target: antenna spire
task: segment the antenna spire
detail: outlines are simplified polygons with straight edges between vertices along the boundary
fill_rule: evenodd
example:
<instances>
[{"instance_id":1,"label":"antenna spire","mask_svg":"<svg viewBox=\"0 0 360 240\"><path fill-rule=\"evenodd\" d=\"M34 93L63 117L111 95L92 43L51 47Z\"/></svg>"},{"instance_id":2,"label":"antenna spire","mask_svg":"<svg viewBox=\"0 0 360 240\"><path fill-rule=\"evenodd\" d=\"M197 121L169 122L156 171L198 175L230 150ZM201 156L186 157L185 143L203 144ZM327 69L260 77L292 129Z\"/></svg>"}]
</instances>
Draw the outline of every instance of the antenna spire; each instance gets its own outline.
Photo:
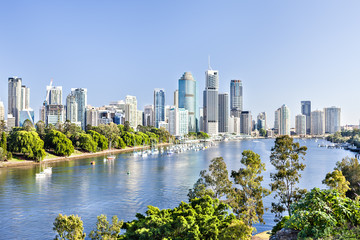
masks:
<instances>
[{"instance_id":1,"label":"antenna spire","mask_svg":"<svg viewBox=\"0 0 360 240\"><path fill-rule=\"evenodd\" d=\"M208 55L208 69L211 70L212 70L210 63L210 55Z\"/></svg>"}]
</instances>

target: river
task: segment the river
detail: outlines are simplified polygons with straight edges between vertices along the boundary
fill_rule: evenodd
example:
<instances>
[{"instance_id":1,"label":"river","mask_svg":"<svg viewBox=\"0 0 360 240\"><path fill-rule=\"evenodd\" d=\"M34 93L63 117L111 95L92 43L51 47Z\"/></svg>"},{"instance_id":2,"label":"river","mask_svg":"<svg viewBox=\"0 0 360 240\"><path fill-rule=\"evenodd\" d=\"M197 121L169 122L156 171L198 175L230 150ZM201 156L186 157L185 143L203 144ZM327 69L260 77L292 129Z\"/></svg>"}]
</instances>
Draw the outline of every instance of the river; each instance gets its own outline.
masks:
<instances>
[{"instance_id":1,"label":"river","mask_svg":"<svg viewBox=\"0 0 360 240\"><path fill-rule=\"evenodd\" d=\"M189 151L184 153L146 158L134 157L129 153L117 155L115 161L104 163L102 157L97 157L67 162L60 162L49 165L53 167L51 175L41 179L36 179L35 174L40 171L39 166L22 168L0 169L0 239L53 239L56 233L52 230L54 220L59 213L66 214L77 214L82 218L87 236L95 225L97 215L106 214L109 219L114 215L126 221L134 219L136 213L144 213L149 205L157 206L161 209L175 207L182 201L187 201L188 189L192 187L198 178L200 171L207 168L212 158L222 156L226 162L229 172L241 168L240 160L242 151L248 149L260 154L262 160L266 165L263 185L268 186L270 182L270 172L275 170L269 162L270 151L274 144L274 139L261 139L223 142L203 151ZM305 162L307 166L304 171L299 185L304 188L310 189L314 187L324 188L321 182L327 173L333 170L336 162L347 156L354 157L353 153L340 149L333 149L319 148L317 144L325 142L325 140L308 140L295 140L308 147ZM274 224L272 215L269 209L264 216L265 224L259 224L255 226L259 232L271 229ZM268 196L264 201L265 207L271 208L272 196ZM90 165L90 161L95 161L97 165ZM126 173L130 171L130 176Z\"/></svg>"}]
</instances>

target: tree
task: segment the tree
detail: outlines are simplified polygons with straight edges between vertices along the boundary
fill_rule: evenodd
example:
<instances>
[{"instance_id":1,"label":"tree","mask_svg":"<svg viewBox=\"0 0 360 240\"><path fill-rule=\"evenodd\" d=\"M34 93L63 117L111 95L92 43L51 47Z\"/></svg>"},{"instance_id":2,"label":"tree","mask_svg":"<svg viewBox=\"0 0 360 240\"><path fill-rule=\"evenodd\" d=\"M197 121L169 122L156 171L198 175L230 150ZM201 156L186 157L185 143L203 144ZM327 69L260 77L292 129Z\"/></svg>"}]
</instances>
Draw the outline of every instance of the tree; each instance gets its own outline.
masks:
<instances>
[{"instance_id":1,"label":"tree","mask_svg":"<svg viewBox=\"0 0 360 240\"><path fill-rule=\"evenodd\" d=\"M0 142L0 146L3 150L5 155L7 152L7 137L5 132L2 132L1 135Z\"/></svg>"},{"instance_id":2,"label":"tree","mask_svg":"<svg viewBox=\"0 0 360 240\"><path fill-rule=\"evenodd\" d=\"M97 217L97 219L96 228L90 232L89 237L93 240L103 240L101 239L108 240L115 240L120 238L121 227L123 226L123 221L119 221L116 215L112 217L112 221L111 225L107 219L106 215L101 215Z\"/></svg>"},{"instance_id":3,"label":"tree","mask_svg":"<svg viewBox=\"0 0 360 240\"><path fill-rule=\"evenodd\" d=\"M122 149L126 147L126 145L123 139L119 136L117 136L115 140L113 142L113 146L118 149Z\"/></svg>"},{"instance_id":4,"label":"tree","mask_svg":"<svg viewBox=\"0 0 360 240\"><path fill-rule=\"evenodd\" d=\"M260 136L266 137L267 131L263 128L262 127L259 131Z\"/></svg>"},{"instance_id":5,"label":"tree","mask_svg":"<svg viewBox=\"0 0 360 240\"><path fill-rule=\"evenodd\" d=\"M29 132L21 130L19 131L12 131L8 139L8 151L13 152L11 153L16 153L25 155L26 157L30 159L34 159L40 161L44 158L46 154L44 148L43 150L44 144L43 140L41 140L37 133L33 131Z\"/></svg>"},{"instance_id":6,"label":"tree","mask_svg":"<svg viewBox=\"0 0 360 240\"><path fill-rule=\"evenodd\" d=\"M100 132L99 133L105 136L108 140L108 145L110 149L111 147L112 142L116 139L116 137L120 135L120 131L116 124L112 123L104 125L99 125Z\"/></svg>"},{"instance_id":7,"label":"tree","mask_svg":"<svg viewBox=\"0 0 360 240\"><path fill-rule=\"evenodd\" d=\"M5 131L6 129L6 125L5 120L0 120L0 133Z\"/></svg>"},{"instance_id":8,"label":"tree","mask_svg":"<svg viewBox=\"0 0 360 240\"><path fill-rule=\"evenodd\" d=\"M100 151L104 150L108 148L108 139L106 137L99 133L94 131L95 130L89 130L87 133L92 136L93 140L97 143L97 147Z\"/></svg>"},{"instance_id":9,"label":"tree","mask_svg":"<svg viewBox=\"0 0 360 240\"><path fill-rule=\"evenodd\" d=\"M135 138L135 134L131 132L125 132L125 133L122 137L126 145L127 146L131 147L135 145L136 140Z\"/></svg>"},{"instance_id":10,"label":"tree","mask_svg":"<svg viewBox=\"0 0 360 240\"><path fill-rule=\"evenodd\" d=\"M234 188L231 195L231 199L230 205L235 213L236 213L238 218L243 220L247 225L251 226L255 223L259 222L264 223L263 216L264 212L263 197L264 197L270 194L269 190L261 186L263 179L262 172L266 170L265 168L265 164L261 162L260 156L252 151L248 150L244 150L242 154L241 162L246 168L241 168L237 171L232 171L231 176L234 180L234 183L238 185L241 188Z\"/></svg>"},{"instance_id":11,"label":"tree","mask_svg":"<svg viewBox=\"0 0 360 240\"><path fill-rule=\"evenodd\" d=\"M205 197L193 199L188 203L181 202L181 204L173 209L166 209L160 210L154 206L149 206L145 216L141 214L136 215L137 219L124 224L124 228L127 232L119 239L130 239L134 240L139 239L222 239L251 239L252 228L248 226L236 218L233 214L229 213L229 206L221 202L217 199L212 199L208 196Z\"/></svg>"},{"instance_id":12,"label":"tree","mask_svg":"<svg viewBox=\"0 0 360 240\"><path fill-rule=\"evenodd\" d=\"M55 240L80 240L85 239L86 235L83 231L83 223L80 217L73 215L68 216L60 214L59 214L54 223L52 224L54 225L53 230L57 232L57 237L56 235Z\"/></svg>"},{"instance_id":13,"label":"tree","mask_svg":"<svg viewBox=\"0 0 360 240\"><path fill-rule=\"evenodd\" d=\"M22 126L23 130L28 131L32 131L34 130L34 126L32 122L28 119L26 119L23 124Z\"/></svg>"},{"instance_id":14,"label":"tree","mask_svg":"<svg viewBox=\"0 0 360 240\"><path fill-rule=\"evenodd\" d=\"M40 122L39 120L36 124L36 131L41 139L44 140L45 138L46 133L45 130L46 126L45 128L45 124L44 122L40 120Z\"/></svg>"},{"instance_id":15,"label":"tree","mask_svg":"<svg viewBox=\"0 0 360 240\"><path fill-rule=\"evenodd\" d=\"M59 156L70 156L74 151L74 147L72 144L71 140L68 139L64 134L59 131L55 130L52 130L46 134L45 141L45 147L46 149L53 150L54 154L58 155Z\"/></svg>"},{"instance_id":16,"label":"tree","mask_svg":"<svg viewBox=\"0 0 360 240\"><path fill-rule=\"evenodd\" d=\"M83 151L90 152L96 152L97 150L97 142L94 141L91 135L83 133L75 133L75 134L71 136L71 140L74 146L75 146L81 150Z\"/></svg>"},{"instance_id":17,"label":"tree","mask_svg":"<svg viewBox=\"0 0 360 240\"><path fill-rule=\"evenodd\" d=\"M345 196L346 192L351 188L349 186L350 184L346 179L342 173L342 172L338 170L334 170L333 172L329 173L327 173L325 179L321 182L324 184L330 187L330 189L334 189L338 191L342 196Z\"/></svg>"},{"instance_id":18,"label":"tree","mask_svg":"<svg viewBox=\"0 0 360 240\"><path fill-rule=\"evenodd\" d=\"M355 198L360 196L360 165L358 161L358 160L359 159L346 157L341 162L337 162L335 169L341 171L343 175L350 184L349 187L351 188L346 192L346 196L355 199Z\"/></svg>"},{"instance_id":19,"label":"tree","mask_svg":"<svg viewBox=\"0 0 360 240\"><path fill-rule=\"evenodd\" d=\"M208 139L209 137L209 135L207 133L203 132L197 132L197 138L200 139Z\"/></svg>"},{"instance_id":20,"label":"tree","mask_svg":"<svg viewBox=\"0 0 360 240\"><path fill-rule=\"evenodd\" d=\"M63 126L63 132L66 136L66 137L70 138L73 135L77 133L83 133L85 132L81 129L82 128L74 123L72 123L68 120L66 120Z\"/></svg>"},{"instance_id":21,"label":"tree","mask_svg":"<svg viewBox=\"0 0 360 240\"><path fill-rule=\"evenodd\" d=\"M306 146L300 146L299 143L295 143L291 137L285 135L276 138L275 145L271 150L270 162L275 168L276 172L269 175L272 181L271 185L271 191L275 192L274 198L279 199L277 203L272 202L272 208L271 212L275 213L276 221L280 220L284 211L287 211L289 216L291 216L291 209L290 207L292 203L298 201L306 191L305 189L300 189L295 185L298 183L301 176L300 171L304 171L305 165L300 160L305 160L304 158L307 148Z\"/></svg>"},{"instance_id":22,"label":"tree","mask_svg":"<svg viewBox=\"0 0 360 240\"><path fill-rule=\"evenodd\" d=\"M200 171L200 178L195 186L194 184L194 189L190 189L188 196L191 197L195 197L202 196L202 192L203 192L202 188L204 187L212 192L214 198L220 198L224 196L230 192L233 183L229 179L229 175L227 170L226 165L222 157L218 157L211 160L211 164L209 166L209 174L206 170ZM197 191L201 191L198 194ZM203 187L200 185L204 185Z\"/></svg>"}]
</instances>

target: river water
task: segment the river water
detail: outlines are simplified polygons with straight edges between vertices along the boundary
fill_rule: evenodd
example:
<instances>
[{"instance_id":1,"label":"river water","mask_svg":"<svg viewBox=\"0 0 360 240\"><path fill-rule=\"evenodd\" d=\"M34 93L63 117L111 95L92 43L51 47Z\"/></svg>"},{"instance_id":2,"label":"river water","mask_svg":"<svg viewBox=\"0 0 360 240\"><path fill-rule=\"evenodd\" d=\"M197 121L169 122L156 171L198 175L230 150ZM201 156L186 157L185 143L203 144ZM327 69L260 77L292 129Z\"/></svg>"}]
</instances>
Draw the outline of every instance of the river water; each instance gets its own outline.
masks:
<instances>
[{"instance_id":1,"label":"river water","mask_svg":"<svg viewBox=\"0 0 360 240\"><path fill-rule=\"evenodd\" d=\"M106 214L110 219L113 214L126 221L134 219L136 213L144 213L149 205L157 206L161 209L175 207L182 201L187 201L188 189L192 187L198 178L200 171L207 168L211 159L222 155L226 163L229 171L241 168L240 160L242 151L248 149L260 154L262 160L266 165L263 185L268 186L270 182L270 172L275 170L269 162L270 151L274 144L274 139L264 139L262 140L249 140L221 142L215 146L203 151L189 151L184 153L161 156L150 156L146 158L134 157L130 154L119 154L113 162L103 163L103 157L97 157L86 159L55 163L48 165L53 167L51 175L41 179L36 179L34 175L40 171L39 166L23 168L0 169L0 239L54 239L55 233L52 229L54 220L59 213L66 214L77 214L82 218L87 235L95 225L97 215ZM353 153L339 149L332 149L320 148L317 146L326 140L297 140L302 145L306 145L308 149L305 162L307 166L302 175L300 187L310 189L314 187L324 188L321 182L327 173L333 170L336 162L347 156L354 157ZM264 216L266 224L259 224L255 226L259 232L271 229L274 224L272 215L269 209ZM272 196L268 196L264 201L265 207L271 208ZM97 165L90 165L90 161L95 161ZM130 171L130 176L126 173Z\"/></svg>"}]
</instances>

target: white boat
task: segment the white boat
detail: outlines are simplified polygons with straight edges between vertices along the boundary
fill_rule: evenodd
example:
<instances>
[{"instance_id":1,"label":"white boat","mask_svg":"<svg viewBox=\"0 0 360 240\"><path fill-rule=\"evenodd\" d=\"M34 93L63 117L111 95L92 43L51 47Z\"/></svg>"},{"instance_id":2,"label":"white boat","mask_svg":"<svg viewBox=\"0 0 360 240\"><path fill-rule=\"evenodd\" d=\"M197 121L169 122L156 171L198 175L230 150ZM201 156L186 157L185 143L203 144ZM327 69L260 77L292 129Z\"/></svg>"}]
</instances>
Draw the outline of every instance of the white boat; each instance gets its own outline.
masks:
<instances>
[{"instance_id":1,"label":"white boat","mask_svg":"<svg viewBox=\"0 0 360 240\"><path fill-rule=\"evenodd\" d=\"M42 173L48 174L52 174L52 167L48 167L44 169Z\"/></svg>"},{"instance_id":2,"label":"white boat","mask_svg":"<svg viewBox=\"0 0 360 240\"><path fill-rule=\"evenodd\" d=\"M115 158L115 156L113 155L111 155L107 157L107 160L114 160Z\"/></svg>"},{"instance_id":3,"label":"white boat","mask_svg":"<svg viewBox=\"0 0 360 240\"><path fill-rule=\"evenodd\" d=\"M41 173L36 173L36 178L42 178L46 177L46 174L43 172L39 172Z\"/></svg>"}]
</instances>

